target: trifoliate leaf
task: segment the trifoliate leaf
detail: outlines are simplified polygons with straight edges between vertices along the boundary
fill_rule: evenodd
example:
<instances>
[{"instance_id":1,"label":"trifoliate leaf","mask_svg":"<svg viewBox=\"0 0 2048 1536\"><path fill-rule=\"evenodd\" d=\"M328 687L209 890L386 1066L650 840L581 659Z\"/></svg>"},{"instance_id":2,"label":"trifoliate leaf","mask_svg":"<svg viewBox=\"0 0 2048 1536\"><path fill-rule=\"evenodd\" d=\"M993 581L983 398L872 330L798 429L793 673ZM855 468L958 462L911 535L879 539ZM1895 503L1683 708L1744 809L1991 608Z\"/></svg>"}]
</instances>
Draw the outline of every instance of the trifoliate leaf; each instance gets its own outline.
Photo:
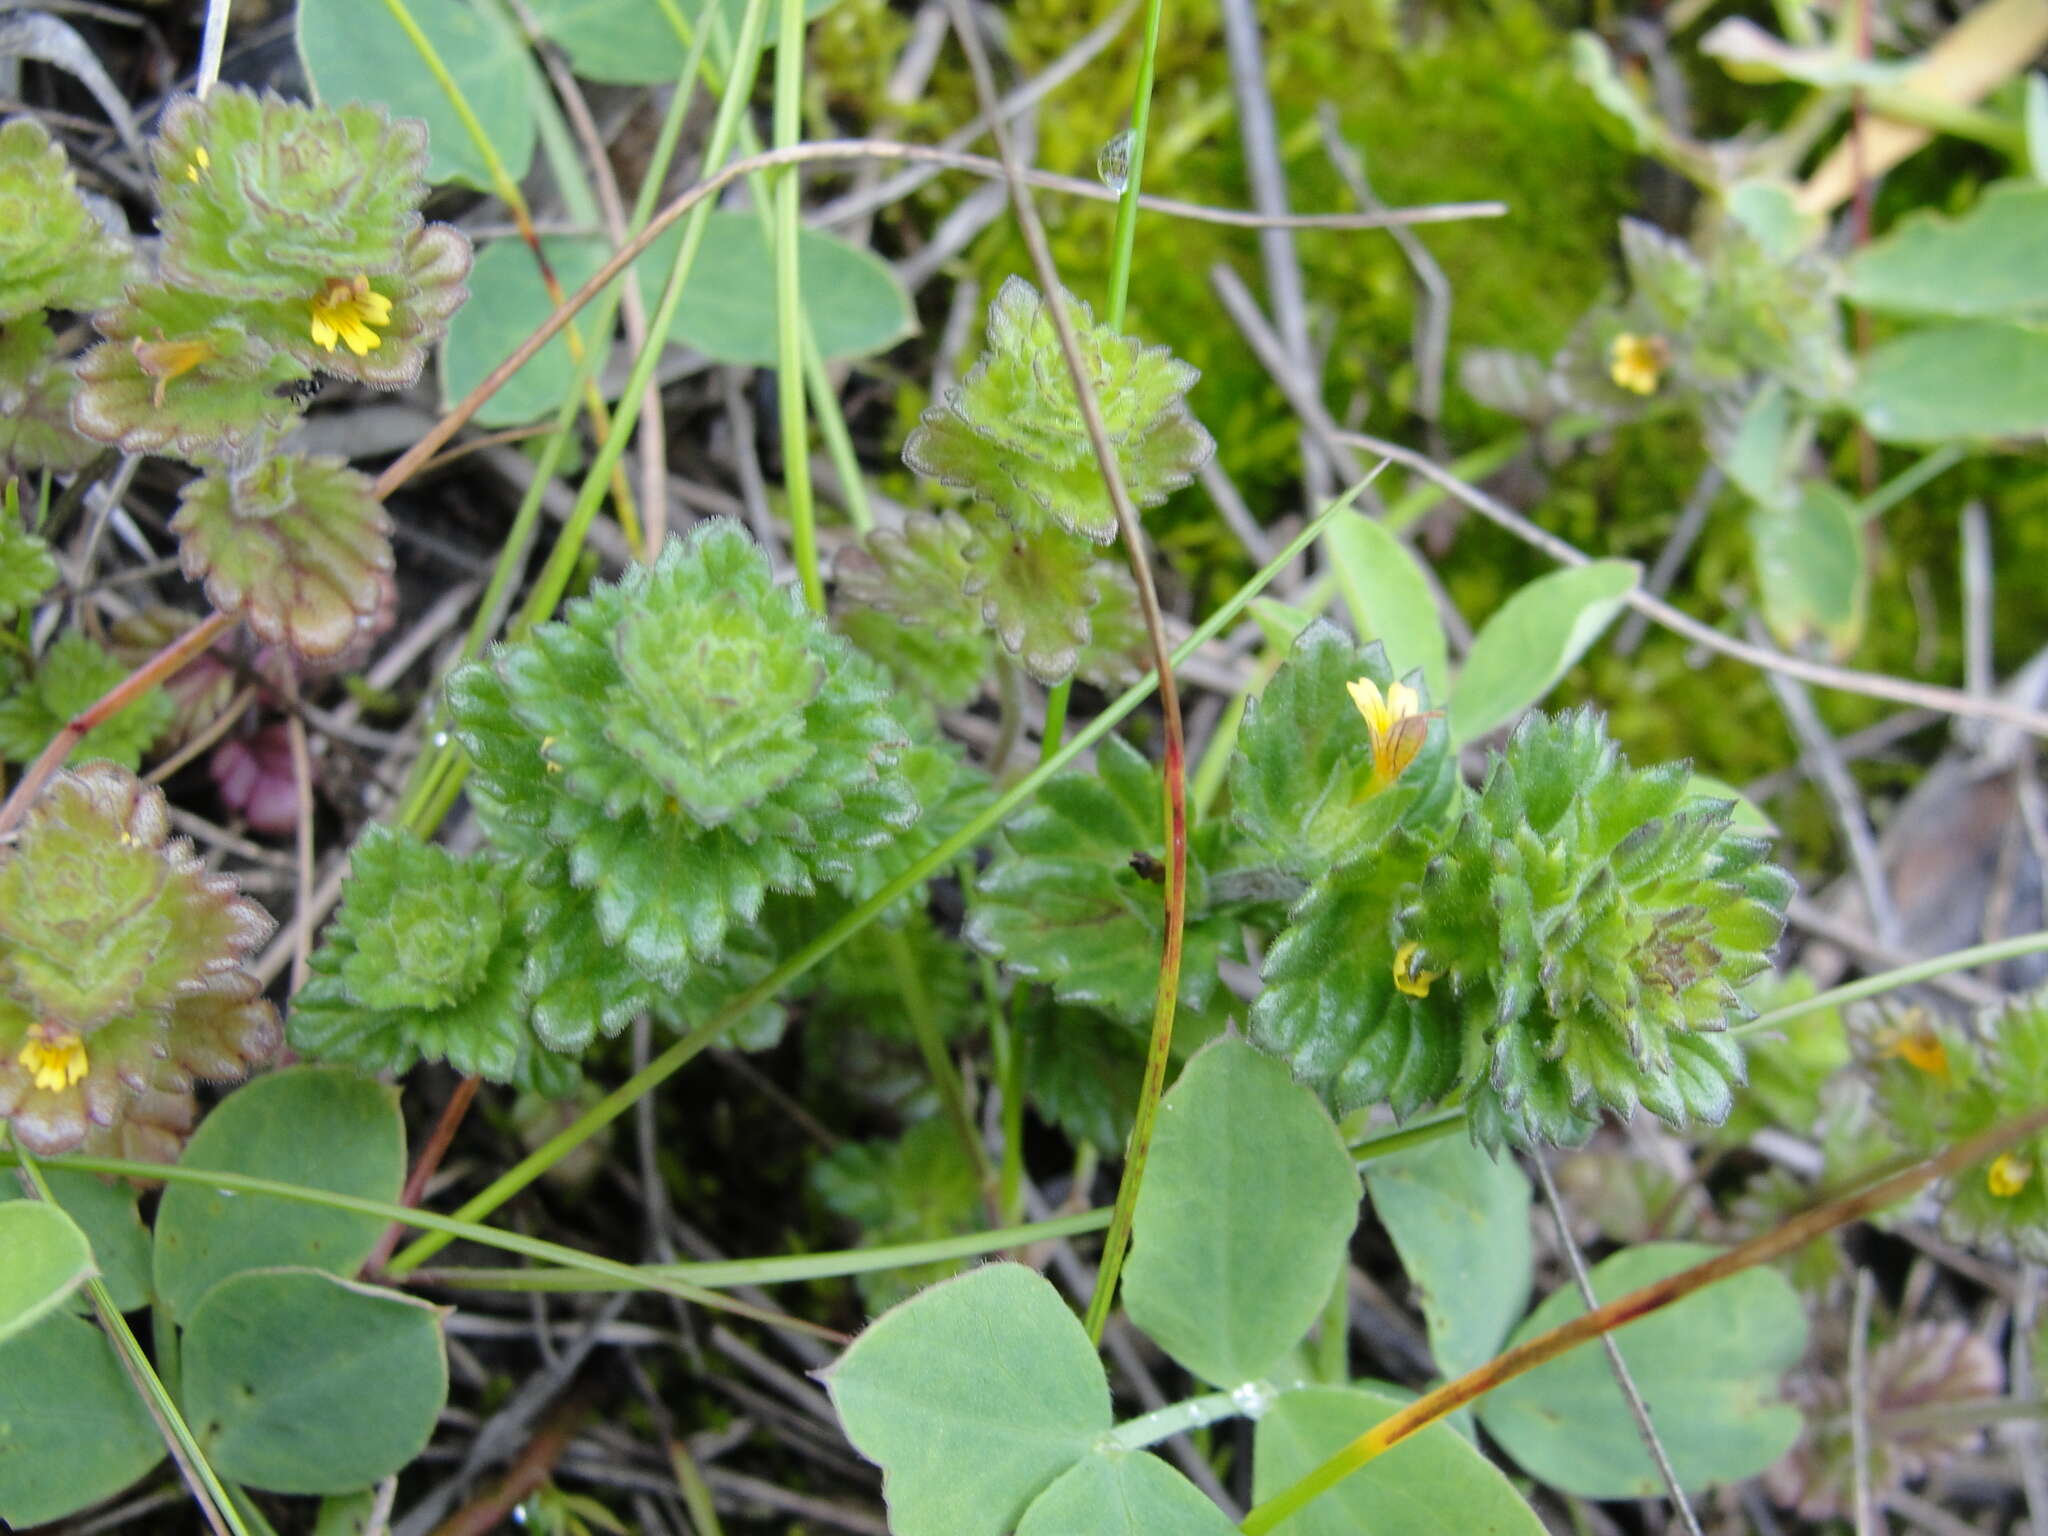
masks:
<instances>
[{"instance_id":1,"label":"trifoliate leaf","mask_svg":"<svg viewBox=\"0 0 2048 1536\"><path fill-rule=\"evenodd\" d=\"M132 258L127 243L111 234L81 201L65 152L33 117L15 117L0 125L0 323L52 308L90 311L117 295Z\"/></svg>"},{"instance_id":2,"label":"trifoliate leaf","mask_svg":"<svg viewBox=\"0 0 2048 1536\"><path fill-rule=\"evenodd\" d=\"M1232 818L1257 848L1281 868L1309 880L1378 846L1396 826L1427 828L1447 814L1456 792L1455 764L1442 721L1420 712L1422 701L1388 734L1378 734L1346 690L1361 678L1389 696L1396 685L1378 642L1360 647L1320 620L1303 631L1282 666L1246 713L1230 770Z\"/></svg>"},{"instance_id":3,"label":"trifoliate leaf","mask_svg":"<svg viewBox=\"0 0 2048 1536\"><path fill-rule=\"evenodd\" d=\"M266 643L286 645L303 657L330 657L387 626L393 620L395 591L389 521L367 478L336 457L274 454L242 474L216 469L186 484L171 528L179 535L185 575L204 582L209 597L222 612L238 616Z\"/></svg>"},{"instance_id":4,"label":"trifoliate leaf","mask_svg":"<svg viewBox=\"0 0 2048 1536\"><path fill-rule=\"evenodd\" d=\"M37 662L28 681L0 702L0 757L20 762L32 761L71 719L85 711L128 677L128 669L76 629L63 632ZM66 761L105 758L132 769L169 723L173 707L160 689L153 688L87 732Z\"/></svg>"},{"instance_id":5,"label":"trifoliate leaf","mask_svg":"<svg viewBox=\"0 0 2048 1536\"><path fill-rule=\"evenodd\" d=\"M1010 823L1005 833L1006 848L984 874L976 890L965 931L968 938L1018 973L1046 983L1064 1001L1089 1003L1129 1022L1142 1022L1152 1015L1163 936L1163 804L1159 775L1137 752L1111 736L1097 750L1097 773L1068 773L1047 784L1034 805ZM1198 829L1191 840L1180 1005L1199 1013L1215 993L1219 962L1238 950L1238 921L1213 900L1207 866L1222 850L1222 829L1212 824Z\"/></svg>"},{"instance_id":6,"label":"trifoliate leaf","mask_svg":"<svg viewBox=\"0 0 2048 1536\"><path fill-rule=\"evenodd\" d=\"M89 1145L132 1156L171 1157L197 1118L194 1079L234 1080L272 1052L281 1037L275 1016L245 961L272 929L269 915L239 895L233 878L208 873L185 841L168 839L168 811L163 795L109 762L58 775L30 810L12 848L0 848L0 1108L22 1145L43 1156Z\"/></svg>"},{"instance_id":7,"label":"trifoliate leaf","mask_svg":"<svg viewBox=\"0 0 2048 1536\"><path fill-rule=\"evenodd\" d=\"M1055 527L1104 545L1116 538L1116 517L1093 453L1052 317L1032 285L1013 275L990 306L987 352L943 403L927 409L903 449L910 468L990 504L1029 541ZM1188 411L1184 396L1199 374L1164 348L1148 348L1095 322L1087 305L1061 292L1130 498L1140 508L1155 506L1186 484L1214 451L1214 441Z\"/></svg>"}]
</instances>

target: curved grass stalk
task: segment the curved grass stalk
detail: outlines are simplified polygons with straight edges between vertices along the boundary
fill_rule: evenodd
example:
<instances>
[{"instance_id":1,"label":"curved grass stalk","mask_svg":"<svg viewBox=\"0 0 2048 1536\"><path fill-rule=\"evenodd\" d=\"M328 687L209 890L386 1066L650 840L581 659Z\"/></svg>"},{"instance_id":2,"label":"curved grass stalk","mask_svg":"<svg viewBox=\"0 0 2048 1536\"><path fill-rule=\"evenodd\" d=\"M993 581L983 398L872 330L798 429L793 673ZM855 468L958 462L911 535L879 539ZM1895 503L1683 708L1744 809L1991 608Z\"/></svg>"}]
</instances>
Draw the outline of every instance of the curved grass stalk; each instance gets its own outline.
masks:
<instances>
[{"instance_id":1,"label":"curved grass stalk","mask_svg":"<svg viewBox=\"0 0 2048 1536\"><path fill-rule=\"evenodd\" d=\"M1826 1232L1890 1206L1939 1179L1969 1167L2048 1127L2048 1108L1987 1131L1938 1155L1798 1216L1776 1229L1687 1269L1626 1294L1512 1348L1491 1361L1421 1397L1360 1436L1293 1485L1253 1508L1239 1527L1246 1536L1263 1536L1323 1493L1394 1446L1497 1387L1584 1343L1649 1316L1733 1274L1786 1255Z\"/></svg>"},{"instance_id":2,"label":"curved grass stalk","mask_svg":"<svg viewBox=\"0 0 2048 1536\"><path fill-rule=\"evenodd\" d=\"M805 328L800 283L800 171L792 164L777 174L773 193L777 353L777 385L784 483L795 563L803 596L814 613L824 613L825 599L819 564L810 466L803 357ZM780 23L775 74L773 132L777 150L794 147L802 138L802 81L806 19L804 0L780 0Z\"/></svg>"},{"instance_id":3,"label":"curved grass stalk","mask_svg":"<svg viewBox=\"0 0 2048 1536\"><path fill-rule=\"evenodd\" d=\"M406 0L383 0L386 7L441 90L484 163L495 195L506 205L519 234L533 256L550 302L560 307L566 294L542 247L527 202L461 88L411 12ZM622 470L613 475L611 488L621 527L630 546L639 548L641 540L637 511ZM582 373L584 405L590 417L595 438L602 444L614 429L592 370ZM579 329L572 323L567 328L567 342L574 362L581 368L587 351Z\"/></svg>"},{"instance_id":4,"label":"curved grass stalk","mask_svg":"<svg viewBox=\"0 0 2048 1536\"><path fill-rule=\"evenodd\" d=\"M843 1337L832 1330L728 1298L714 1289L663 1273L611 1261L559 1244L407 1206L226 1171L157 1164L137 1160L72 1154L43 1161L43 1165L99 1174L198 1185L242 1195L273 1198L359 1214L434 1232L448 1240L462 1239L603 1278L622 1289L653 1289L710 1309L734 1313L777 1328L792 1329L831 1339ZM18 1149L0 1153L0 1164L27 1164Z\"/></svg>"},{"instance_id":5,"label":"curved grass stalk","mask_svg":"<svg viewBox=\"0 0 2048 1536\"><path fill-rule=\"evenodd\" d=\"M458 1219L473 1222L495 1210L716 1041L758 1005L775 996L865 928L904 895L942 869L1026 804L1047 781L1135 710L1158 686L1156 671L1132 685L1049 760L1015 782L963 828L908 867L894 879L732 1001L707 1024L678 1041L458 1209ZM1268 565L1192 633L1172 657L1175 662L1185 659L1232 623L1258 592L1268 585L1349 501L1339 501L1307 524ZM447 1244L445 1238L429 1235L399 1253L386 1273L406 1275Z\"/></svg>"},{"instance_id":6,"label":"curved grass stalk","mask_svg":"<svg viewBox=\"0 0 2048 1536\"><path fill-rule=\"evenodd\" d=\"M87 1281L88 1292L97 1316L125 1370L145 1404L199 1507L216 1533L249 1536L248 1529L165 1386L97 1273ZM36 1198L54 1207L56 1203L36 1159L18 1150L11 1157L31 1186Z\"/></svg>"}]
</instances>

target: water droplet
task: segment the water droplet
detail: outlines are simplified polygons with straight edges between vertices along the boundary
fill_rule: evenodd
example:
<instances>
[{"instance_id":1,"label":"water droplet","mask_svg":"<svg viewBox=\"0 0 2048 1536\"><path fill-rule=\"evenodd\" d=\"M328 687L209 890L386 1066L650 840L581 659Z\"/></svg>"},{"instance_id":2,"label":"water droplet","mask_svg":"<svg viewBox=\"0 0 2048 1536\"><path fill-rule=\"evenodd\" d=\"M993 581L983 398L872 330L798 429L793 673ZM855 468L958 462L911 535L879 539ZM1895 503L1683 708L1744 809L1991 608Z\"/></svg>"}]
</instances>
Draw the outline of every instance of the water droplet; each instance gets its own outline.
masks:
<instances>
[{"instance_id":1,"label":"water droplet","mask_svg":"<svg viewBox=\"0 0 2048 1536\"><path fill-rule=\"evenodd\" d=\"M1263 1382L1247 1382L1231 1390L1230 1396L1243 1417L1256 1421L1271 1407L1278 1395L1274 1388Z\"/></svg>"},{"instance_id":2,"label":"water droplet","mask_svg":"<svg viewBox=\"0 0 2048 1536\"><path fill-rule=\"evenodd\" d=\"M239 1192L234 1190L219 1188L216 1193L222 1198L227 1199L238 1198Z\"/></svg>"},{"instance_id":3,"label":"water droplet","mask_svg":"<svg viewBox=\"0 0 2048 1536\"><path fill-rule=\"evenodd\" d=\"M450 738L445 730L436 732L432 744L438 749L445 748L449 743Z\"/></svg>"},{"instance_id":4,"label":"water droplet","mask_svg":"<svg viewBox=\"0 0 2048 1536\"><path fill-rule=\"evenodd\" d=\"M1132 136L1129 130L1125 130L1108 141L1098 153L1096 168L1099 179L1112 191L1120 195L1127 187L1129 176L1129 160Z\"/></svg>"}]
</instances>

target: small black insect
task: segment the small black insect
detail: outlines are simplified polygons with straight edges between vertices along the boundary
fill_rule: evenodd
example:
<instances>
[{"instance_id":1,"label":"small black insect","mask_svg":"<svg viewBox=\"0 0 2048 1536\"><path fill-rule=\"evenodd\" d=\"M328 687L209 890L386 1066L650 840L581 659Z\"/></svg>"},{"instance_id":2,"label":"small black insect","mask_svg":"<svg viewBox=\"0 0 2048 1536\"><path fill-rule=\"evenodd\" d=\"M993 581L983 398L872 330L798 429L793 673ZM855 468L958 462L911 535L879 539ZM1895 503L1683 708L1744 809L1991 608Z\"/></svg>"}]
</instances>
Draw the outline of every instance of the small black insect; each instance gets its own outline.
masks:
<instances>
[{"instance_id":1,"label":"small black insect","mask_svg":"<svg viewBox=\"0 0 2048 1536\"><path fill-rule=\"evenodd\" d=\"M273 394L303 409L309 403L323 391L325 382L321 376L313 375L305 378L287 381L274 389Z\"/></svg>"},{"instance_id":2,"label":"small black insect","mask_svg":"<svg viewBox=\"0 0 2048 1536\"><path fill-rule=\"evenodd\" d=\"M1148 852L1140 850L1133 853L1129 861L1130 868L1142 879L1150 883L1163 883L1166 871L1164 864L1159 859Z\"/></svg>"}]
</instances>

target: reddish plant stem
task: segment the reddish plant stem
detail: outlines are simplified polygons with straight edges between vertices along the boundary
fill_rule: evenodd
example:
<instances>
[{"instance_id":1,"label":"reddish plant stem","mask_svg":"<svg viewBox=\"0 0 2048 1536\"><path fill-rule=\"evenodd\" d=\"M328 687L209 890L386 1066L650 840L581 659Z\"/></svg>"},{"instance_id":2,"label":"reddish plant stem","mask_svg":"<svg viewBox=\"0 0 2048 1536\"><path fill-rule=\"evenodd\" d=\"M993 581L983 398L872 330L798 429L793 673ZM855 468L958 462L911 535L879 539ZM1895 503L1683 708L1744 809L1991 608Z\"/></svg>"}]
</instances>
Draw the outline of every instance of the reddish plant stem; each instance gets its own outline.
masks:
<instances>
[{"instance_id":1,"label":"reddish plant stem","mask_svg":"<svg viewBox=\"0 0 2048 1536\"><path fill-rule=\"evenodd\" d=\"M64 725L27 771L0 809L0 835L12 829L84 735L157 684L164 682L205 651L234 621L216 611L178 639L162 649L102 697Z\"/></svg>"},{"instance_id":2,"label":"reddish plant stem","mask_svg":"<svg viewBox=\"0 0 2048 1536\"><path fill-rule=\"evenodd\" d=\"M2048 1128L2048 1108L1992 1128L1940 1154L1799 1215L1775 1229L1701 1263L1637 1289L1535 1337L1414 1401L1357 1438L1299 1482L1251 1511L1240 1528L1248 1536L1268 1532L1322 1492L1399 1443L1497 1387L1585 1343L1648 1316L1741 1271L1783 1257L1834 1228L1870 1216L1934 1182L1987 1160L1998 1152Z\"/></svg>"},{"instance_id":3,"label":"reddish plant stem","mask_svg":"<svg viewBox=\"0 0 2048 1536\"><path fill-rule=\"evenodd\" d=\"M443 1110L402 1189L399 1204L416 1208L424 1197L426 1187L445 1155L477 1092L481 1078L470 1074L460 1081ZM394 1222L380 1238L364 1265L365 1273L379 1273L394 1251L404 1229Z\"/></svg>"},{"instance_id":4,"label":"reddish plant stem","mask_svg":"<svg viewBox=\"0 0 2048 1536\"><path fill-rule=\"evenodd\" d=\"M573 1399L556 1410L523 1448L498 1488L463 1507L436 1528L431 1536L483 1536L505 1528L517 1505L547 1481L589 1413L589 1405Z\"/></svg>"}]
</instances>

